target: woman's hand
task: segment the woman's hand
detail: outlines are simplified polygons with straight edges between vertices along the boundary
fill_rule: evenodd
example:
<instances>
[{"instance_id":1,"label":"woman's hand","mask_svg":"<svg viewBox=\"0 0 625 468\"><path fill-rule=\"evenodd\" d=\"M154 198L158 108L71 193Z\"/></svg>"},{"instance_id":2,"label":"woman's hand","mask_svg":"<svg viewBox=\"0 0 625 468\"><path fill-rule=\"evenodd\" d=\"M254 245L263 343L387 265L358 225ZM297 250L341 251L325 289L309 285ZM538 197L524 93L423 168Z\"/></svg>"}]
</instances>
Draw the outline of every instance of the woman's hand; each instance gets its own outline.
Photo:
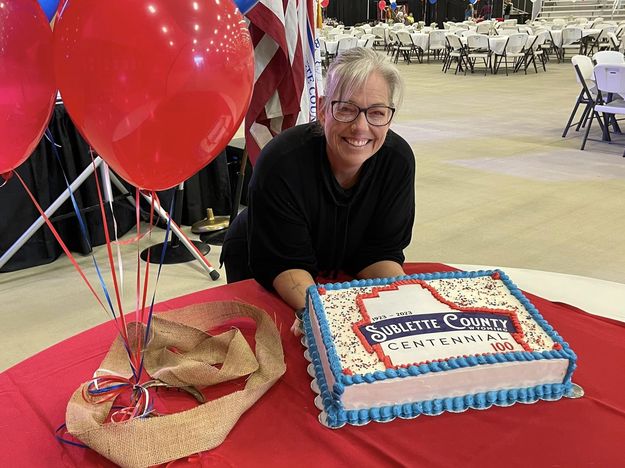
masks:
<instances>
[{"instance_id":1,"label":"woman's hand","mask_svg":"<svg viewBox=\"0 0 625 468\"><path fill-rule=\"evenodd\" d=\"M303 329L302 318L305 308L302 308L295 310L295 319L293 325L292 325L290 330L295 336L299 336L303 333Z\"/></svg>"}]
</instances>

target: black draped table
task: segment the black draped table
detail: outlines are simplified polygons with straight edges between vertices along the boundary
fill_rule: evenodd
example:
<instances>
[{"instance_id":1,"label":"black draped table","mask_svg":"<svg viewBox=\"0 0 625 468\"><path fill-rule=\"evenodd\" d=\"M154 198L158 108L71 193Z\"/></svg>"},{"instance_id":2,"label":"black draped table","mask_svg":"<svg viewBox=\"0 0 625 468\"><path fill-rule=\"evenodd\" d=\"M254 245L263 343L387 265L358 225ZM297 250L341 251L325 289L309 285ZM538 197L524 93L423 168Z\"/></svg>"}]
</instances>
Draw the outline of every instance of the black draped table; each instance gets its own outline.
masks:
<instances>
[{"instance_id":1,"label":"black draped table","mask_svg":"<svg viewBox=\"0 0 625 468\"><path fill-rule=\"evenodd\" d=\"M50 142L43 138L29 159L17 169L44 210L66 189L62 169L71 183L91 162L88 145L74 126L63 105L59 104L55 107L49 127L57 144L61 146L58 150L61 159L62 170L54 154ZM185 192L183 204L182 223L189 225L206 216L206 208L212 207L217 215L230 215L232 192L225 150L209 165L185 182ZM18 180L14 176L0 191L0 256L4 254L38 217L38 213ZM5 272L52 262L63 252L47 227L42 227L11 259L0 271ZM75 252L88 253L89 248L80 232L77 218L71 217L54 222L55 226L70 249ZM100 210L96 209L85 213L89 241L93 246L105 243ZM97 206L98 195L94 177L90 176L74 195L81 209ZM122 198L114 210L120 235L134 226L135 216L130 205ZM69 199L60 207L55 216L70 214L74 211ZM173 191L160 193L164 207L168 207ZM115 189L113 195L120 195Z\"/></svg>"}]
</instances>

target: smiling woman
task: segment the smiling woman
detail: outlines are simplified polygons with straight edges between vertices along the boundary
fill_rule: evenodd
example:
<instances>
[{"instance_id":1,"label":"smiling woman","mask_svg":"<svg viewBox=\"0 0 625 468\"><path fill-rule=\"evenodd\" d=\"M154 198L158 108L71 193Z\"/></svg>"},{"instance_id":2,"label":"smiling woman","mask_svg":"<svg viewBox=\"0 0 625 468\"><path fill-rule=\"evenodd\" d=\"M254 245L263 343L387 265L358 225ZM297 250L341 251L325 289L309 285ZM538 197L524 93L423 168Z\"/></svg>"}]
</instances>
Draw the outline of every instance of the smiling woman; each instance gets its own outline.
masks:
<instances>
[{"instance_id":1,"label":"smiling woman","mask_svg":"<svg viewBox=\"0 0 625 468\"><path fill-rule=\"evenodd\" d=\"M274 289L293 309L305 306L306 288L314 283L317 277L335 277L340 270L359 279L403 275L403 249L409 245L414 217L414 191L415 159L410 146L389 128L402 97L403 85L397 70L385 57L370 49L356 48L344 52L335 59L328 71L325 97L320 97L319 121L294 127L275 137L261 152L249 189L249 208L236 218L227 235L222 254L229 282L253 277L268 289Z\"/></svg>"},{"instance_id":2,"label":"smiling woman","mask_svg":"<svg viewBox=\"0 0 625 468\"><path fill-rule=\"evenodd\" d=\"M401 102L403 91L403 84L396 68L381 55L371 50L359 48L341 54L334 62L328 73L326 83L326 97L320 97L319 104L320 108L319 121L325 135L327 155L334 176L343 188L349 188L357 182L359 173L365 161L375 154L383 145L396 107Z\"/></svg>"}]
</instances>

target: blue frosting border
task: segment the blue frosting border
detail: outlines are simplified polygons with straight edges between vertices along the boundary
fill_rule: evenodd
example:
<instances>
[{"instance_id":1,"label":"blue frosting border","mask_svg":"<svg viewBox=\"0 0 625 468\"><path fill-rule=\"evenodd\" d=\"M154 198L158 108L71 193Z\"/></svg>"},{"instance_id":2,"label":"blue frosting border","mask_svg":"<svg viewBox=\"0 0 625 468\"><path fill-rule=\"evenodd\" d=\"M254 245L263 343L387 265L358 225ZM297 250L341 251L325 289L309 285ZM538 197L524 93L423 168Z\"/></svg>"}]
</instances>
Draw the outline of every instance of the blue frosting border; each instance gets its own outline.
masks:
<instances>
[{"instance_id":1,"label":"blue frosting border","mask_svg":"<svg viewBox=\"0 0 625 468\"><path fill-rule=\"evenodd\" d=\"M354 287L383 286L401 280L427 280L462 278L473 278L497 274L513 296L518 299L534 319L553 340L561 345L563 349L538 352L519 351L476 356L452 358L443 361L363 374L344 375L334 344L327 319L322 313L318 318L322 340L327 353L328 363L335 380L333 387L329 388L321 364L319 352L314 339L309 314L303 314L304 329L321 397L327 417L327 426L339 427L345 424L365 424L371 420L383 422L399 417L413 418L421 414L436 415L444 411L459 412L469 408L484 409L494 405L508 406L516 402L529 403L539 400L556 400L570 393L572 389L572 374L576 367L577 357L570 347L542 316L538 310L502 270L480 270L467 272L462 271L407 275L389 278L358 280L309 287L307 291L308 303L312 302L316 311L323 310L317 287L329 290L338 290ZM357 410L344 410L339 398L346 386L396 378L401 378L434 372L446 371L457 368L505 362L539 360L541 359L569 359L569 365L562 383L542 385L534 387L484 392L464 396Z\"/></svg>"}]
</instances>

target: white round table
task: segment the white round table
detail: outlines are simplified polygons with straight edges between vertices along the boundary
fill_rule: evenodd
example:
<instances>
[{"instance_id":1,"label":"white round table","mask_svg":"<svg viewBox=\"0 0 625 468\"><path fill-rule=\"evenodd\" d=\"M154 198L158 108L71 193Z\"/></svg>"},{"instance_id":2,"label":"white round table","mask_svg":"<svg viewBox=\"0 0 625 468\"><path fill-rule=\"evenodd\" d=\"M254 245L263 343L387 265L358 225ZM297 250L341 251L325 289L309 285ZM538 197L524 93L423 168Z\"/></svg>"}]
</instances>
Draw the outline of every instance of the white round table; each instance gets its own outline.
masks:
<instances>
[{"instance_id":1,"label":"white round table","mask_svg":"<svg viewBox=\"0 0 625 468\"><path fill-rule=\"evenodd\" d=\"M559 273L519 268L458 264L448 264L465 271L488 270L498 268L505 272L520 289L552 301L570 304L592 314L625 322L625 284L581 276Z\"/></svg>"}]
</instances>

